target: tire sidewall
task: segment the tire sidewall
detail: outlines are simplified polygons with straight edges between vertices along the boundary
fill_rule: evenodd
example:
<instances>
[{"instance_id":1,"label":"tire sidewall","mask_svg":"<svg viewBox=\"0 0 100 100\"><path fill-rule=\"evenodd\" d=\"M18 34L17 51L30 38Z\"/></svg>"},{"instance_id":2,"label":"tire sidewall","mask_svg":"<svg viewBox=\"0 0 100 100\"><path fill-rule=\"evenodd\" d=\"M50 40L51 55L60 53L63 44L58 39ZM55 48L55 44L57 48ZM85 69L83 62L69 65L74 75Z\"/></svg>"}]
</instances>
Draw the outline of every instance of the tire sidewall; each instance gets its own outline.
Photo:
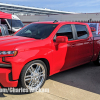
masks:
<instances>
[{"instance_id":1,"label":"tire sidewall","mask_svg":"<svg viewBox=\"0 0 100 100\"><path fill-rule=\"evenodd\" d=\"M40 60L35 60L33 61L32 61L26 64L22 70L21 72L20 79L20 83L22 88L27 88L25 85L24 79L26 70L28 69L31 64L38 63L42 64L45 70L45 78L43 82L39 88L40 89L44 84L46 80L47 76L47 68L44 62ZM35 90L34 92L36 92ZM29 91L30 93L30 90Z\"/></svg>"}]
</instances>

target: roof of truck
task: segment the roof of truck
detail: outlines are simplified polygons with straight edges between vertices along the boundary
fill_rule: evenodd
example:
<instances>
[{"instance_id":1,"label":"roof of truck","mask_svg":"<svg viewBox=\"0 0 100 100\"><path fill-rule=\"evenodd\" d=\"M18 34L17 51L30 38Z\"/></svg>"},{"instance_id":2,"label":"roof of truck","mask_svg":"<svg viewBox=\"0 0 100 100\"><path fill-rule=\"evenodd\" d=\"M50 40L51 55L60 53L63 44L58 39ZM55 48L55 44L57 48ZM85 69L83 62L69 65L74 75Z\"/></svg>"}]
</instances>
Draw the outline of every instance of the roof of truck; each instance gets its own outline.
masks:
<instances>
[{"instance_id":1,"label":"roof of truck","mask_svg":"<svg viewBox=\"0 0 100 100\"><path fill-rule=\"evenodd\" d=\"M35 23L39 23L43 24L41 23L48 24L77 24L88 25L85 23L79 22L75 22L63 21L54 21L56 22L52 21L47 21L43 22L32 22Z\"/></svg>"},{"instance_id":2,"label":"roof of truck","mask_svg":"<svg viewBox=\"0 0 100 100\"><path fill-rule=\"evenodd\" d=\"M12 19L12 14L6 13L0 11L0 18L11 19Z\"/></svg>"}]
</instances>

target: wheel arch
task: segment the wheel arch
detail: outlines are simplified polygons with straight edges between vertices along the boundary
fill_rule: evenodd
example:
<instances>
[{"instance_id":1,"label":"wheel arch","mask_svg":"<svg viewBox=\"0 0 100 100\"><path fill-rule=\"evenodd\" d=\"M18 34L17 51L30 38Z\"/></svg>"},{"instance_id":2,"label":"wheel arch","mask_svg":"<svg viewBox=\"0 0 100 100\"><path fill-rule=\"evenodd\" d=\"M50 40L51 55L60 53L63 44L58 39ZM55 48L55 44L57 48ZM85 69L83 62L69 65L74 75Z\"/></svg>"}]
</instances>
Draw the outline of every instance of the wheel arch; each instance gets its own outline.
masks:
<instances>
[{"instance_id":1,"label":"wheel arch","mask_svg":"<svg viewBox=\"0 0 100 100\"><path fill-rule=\"evenodd\" d=\"M44 62L46 64L47 70L47 74L49 77L50 71L50 65L48 60L44 58L39 58L41 59L37 59L35 60L40 60Z\"/></svg>"},{"instance_id":2,"label":"wheel arch","mask_svg":"<svg viewBox=\"0 0 100 100\"><path fill-rule=\"evenodd\" d=\"M30 62L32 61L39 60L43 61L45 64L47 68L47 74L49 77L50 71L50 66L49 61L45 58L39 58L37 59L32 60L28 62L24 65L24 66ZM24 67L23 66L23 68L24 68Z\"/></svg>"},{"instance_id":3,"label":"wheel arch","mask_svg":"<svg viewBox=\"0 0 100 100\"><path fill-rule=\"evenodd\" d=\"M28 62L24 65L24 66L30 62L32 61L39 60L43 61L45 64L47 68L47 76L49 76L50 72L50 65L48 60L44 58L39 58L37 59L32 60ZM17 80L20 80L21 78L21 74L20 72L19 79ZM18 81L18 85L20 88L20 82ZM22 73L22 71L24 67L23 67L21 71Z\"/></svg>"}]
</instances>

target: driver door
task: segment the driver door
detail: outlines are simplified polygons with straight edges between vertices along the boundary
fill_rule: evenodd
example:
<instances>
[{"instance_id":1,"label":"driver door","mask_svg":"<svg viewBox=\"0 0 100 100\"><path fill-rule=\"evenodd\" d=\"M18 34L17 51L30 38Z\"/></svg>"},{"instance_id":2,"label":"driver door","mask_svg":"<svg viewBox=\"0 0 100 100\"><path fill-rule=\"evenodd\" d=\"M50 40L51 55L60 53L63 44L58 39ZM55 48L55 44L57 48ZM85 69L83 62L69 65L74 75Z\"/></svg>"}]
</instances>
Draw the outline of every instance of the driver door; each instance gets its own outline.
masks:
<instances>
[{"instance_id":1,"label":"driver door","mask_svg":"<svg viewBox=\"0 0 100 100\"><path fill-rule=\"evenodd\" d=\"M56 34L55 38L58 36L67 36L68 38L68 43L60 43L58 44L54 41L52 46L53 52L54 50L53 55L53 61L55 65L54 64L55 68L53 68L57 71L60 71L68 69L76 65L77 51L76 43L75 42L74 38L75 38L73 33L73 29L72 25L68 24L69 25L64 25L60 27L60 28Z\"/></svg>"}]
</instances>

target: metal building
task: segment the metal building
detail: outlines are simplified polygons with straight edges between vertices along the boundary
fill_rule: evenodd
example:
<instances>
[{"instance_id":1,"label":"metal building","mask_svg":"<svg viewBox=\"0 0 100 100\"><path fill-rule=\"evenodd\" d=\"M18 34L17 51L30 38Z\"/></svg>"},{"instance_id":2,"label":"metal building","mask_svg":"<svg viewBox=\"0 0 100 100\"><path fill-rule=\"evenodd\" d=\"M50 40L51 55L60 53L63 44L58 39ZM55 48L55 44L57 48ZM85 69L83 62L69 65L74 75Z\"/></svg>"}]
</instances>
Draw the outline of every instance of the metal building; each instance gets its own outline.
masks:
<instances>
[{"instance_id":1,"label":"metal building","mask_svg":"<svg viewBox=\"0 0 100 100\"><path fill-rule=\"evenodd\" d=\"M61 21L70 21L85 22L99 22L100 24L100 13L77 13L71 12L61 11L48 9L38 8L32 7L22 6L10 4L0 3L0 11L9 13L17 15L25 25L26 24L33 22L42 21L52 21L56 20Z\"/></svg>"},{"instance_id":2,"label":"metal building","mask_svg":"<svg viewBox=\"0 0 100 100\"><path fill-rule=\"evenodd\" d=\"M19 15L50 15L54 14L52 15L57 14L68 14L73 13L74 15L74 12L71 12L61 11L48 9L44 8L46 9L41 8L37 8L33 7L22 6L10 4L0 3L0 11L1 11L14 14Z\"/></svg>"}]
</instances>

